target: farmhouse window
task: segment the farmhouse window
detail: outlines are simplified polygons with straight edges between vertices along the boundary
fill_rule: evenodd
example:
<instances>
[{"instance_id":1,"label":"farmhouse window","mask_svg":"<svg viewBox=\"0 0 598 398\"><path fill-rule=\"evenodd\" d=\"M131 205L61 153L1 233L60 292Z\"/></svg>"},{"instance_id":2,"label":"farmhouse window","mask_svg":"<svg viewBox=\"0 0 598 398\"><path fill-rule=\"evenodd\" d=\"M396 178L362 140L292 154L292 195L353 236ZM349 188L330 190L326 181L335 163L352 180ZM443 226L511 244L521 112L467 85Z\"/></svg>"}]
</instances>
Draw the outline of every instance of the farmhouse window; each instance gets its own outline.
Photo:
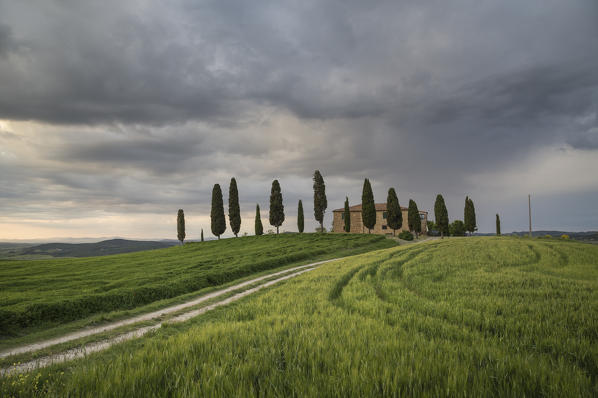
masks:
<instances>
[{"instance_id":1,"label":"farmhouse window","mask_svg":"<svg viewBox=\"0 0 598 398\"><path fill-rule=\"evenodd\" d=\"M383 219L387 219L387 212L385 212L387 211L383 212Z\"/></svg>"},{"instance_id":2,"label":"farmhouse window","mask_svg":"<svg viewBox=\"0 0 598 398\"><path fill-rule=\"evenodd\" d=\"M387 228L386 224L385 226L384 224L382 227L383 230L386 230Z\"/></svg>"}]
</instances>

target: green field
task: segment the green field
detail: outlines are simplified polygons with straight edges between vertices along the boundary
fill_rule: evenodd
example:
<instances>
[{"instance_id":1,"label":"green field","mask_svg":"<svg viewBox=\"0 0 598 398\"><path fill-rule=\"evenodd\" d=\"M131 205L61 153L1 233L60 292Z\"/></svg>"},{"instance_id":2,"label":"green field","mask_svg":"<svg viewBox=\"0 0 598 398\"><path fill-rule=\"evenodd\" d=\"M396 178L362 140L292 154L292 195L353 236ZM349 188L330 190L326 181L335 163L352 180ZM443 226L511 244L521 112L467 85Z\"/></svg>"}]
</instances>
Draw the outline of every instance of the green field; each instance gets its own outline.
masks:
<instances>
[{"instance_id":1,"label":"green field","mask_svg":"<svg viewBox=\"0 0 598 398\"><path fill-rule=\"evenodd\" d=\"M0 261L0 336L7 337L25 334L32 328L50 327L96 314L125 309L130 309L160 300L170 298L212 286L217 286L258 272L292 264L362 252L397 245L392 241L380 236L348 235L285 234L276 236L247 237L189 244L179 247L110 256L75 259L20 261Z\"/></svg>"},{"instance_id":2,"label":"green field","mask_svg":"<svg viewBox=\"0 0 598 398\"><path fill-rule=\"evenodd\" d=\"M184 324L167 327L151 336L114 347L105 352L64 365L58 365L28 374L0 379L0 395L35 395L37 391L52 396L363 396L506 396L589 397L598 395L598 247L581 243L519 238L454 238L372 252L323 265L318 269Z\"/></svg>"},{"instance_id":3,"label":"green field","mask_svg":"<svg viewBox=\"0 0 598 398\"><path fill-rule=\"evenodd\" d=\"M138 241L122 239L111 239L93 243L46 243L37 245L31 244L5 243L0 243L0 260L23 260L44 259L59 258L100 256L120 254L140 251L167 248L178 244L171 241Z\"/></svg>"}]
</instances>

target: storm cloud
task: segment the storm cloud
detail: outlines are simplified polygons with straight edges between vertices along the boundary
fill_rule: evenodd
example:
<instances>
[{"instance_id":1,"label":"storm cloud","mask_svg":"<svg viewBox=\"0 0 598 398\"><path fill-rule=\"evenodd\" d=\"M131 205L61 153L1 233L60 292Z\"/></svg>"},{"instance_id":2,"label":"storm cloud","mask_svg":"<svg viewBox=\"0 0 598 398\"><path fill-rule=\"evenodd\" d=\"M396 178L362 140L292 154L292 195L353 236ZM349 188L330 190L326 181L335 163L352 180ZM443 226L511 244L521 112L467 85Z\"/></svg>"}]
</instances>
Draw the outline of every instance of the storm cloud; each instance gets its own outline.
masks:
<instances>
[{"instance_id":1,"label":"storm cloud","mask_svg":"<svg viewBox=\"0 0 598 398\"><path fill-rule=\"evenodd\" d=\"M357 1L172 1L93 2L89 1L0 2L0 199L0 222L17 229L19 219L52 221L50 227L69 235L67 218L92 217L72 234L100 235L113 233L111 228L94 229L98 221L138 213L168 216L182 206L194 210L204 225L212 185L217 182L226 186L231 176L237 176L244 214L249 218L257 201L265 208L271 179L280 178L291 215L299 197L309 203L311 173L318 167L327 181L331 207L340 207L346 194L357 203L364 176L373 179L377 200L384 201L388 187L397 185L401 202L415 198L422 208L430 210L436 193L444 192L454 219L462 217L462 200L467 193L477 199L481 230L491 230L495 212L502 212L506 229L523 229L524 221L515 216L530 175L522 169L533 170L544 185L535 189L548 204L568 191L587 205L588 217L578 228L587 229L598 227L598 215L589 204L598 190L598 184L583 179L577 184L543 178L541 165L548 165L550 158L563 162L561 170L581 173L598 165L598 8L595 0L551 1ZM120 235L158 237L169 234L171 226L160 224L151 232L131 227ZM559 228L559 218L545 221L544 227ZM241 229L251 231L250 221Z\"/></svg>"}]
</instances>

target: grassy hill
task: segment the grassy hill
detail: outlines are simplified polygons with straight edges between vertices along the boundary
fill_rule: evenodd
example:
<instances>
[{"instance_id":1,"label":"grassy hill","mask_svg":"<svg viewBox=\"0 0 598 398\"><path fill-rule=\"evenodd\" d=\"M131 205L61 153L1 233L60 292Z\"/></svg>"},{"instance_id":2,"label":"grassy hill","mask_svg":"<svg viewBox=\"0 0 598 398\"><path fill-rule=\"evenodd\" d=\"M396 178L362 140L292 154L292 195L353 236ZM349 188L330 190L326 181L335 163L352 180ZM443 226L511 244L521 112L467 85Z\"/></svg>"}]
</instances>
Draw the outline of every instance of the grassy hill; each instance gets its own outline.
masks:
<instances>
[{"instance_id":1,"label":"grassy hill","mask_svg":"<svg viewBox=\"0 0 598 398\"><path fill-rule=\"evenodd\" d=\"M36 245L28 244L14 244L6 243L0 246L0 259L22 259L20 260L72 257L85 257L100 256L118 254L171 247L178 244L174 241L138 241L122 239L111 239L93 243L48 243Z\"/></svg>"},{"instance_id":2,"label":"grassy hill","mask_svg":"<svg viewBox=\"0 0 598 398\"><path fill-rule=\"evenodd\" d=\"M6 337L26 333L28 328L54 325L83 318L95 314L123 309L130 309L162 299L170 298L211 286L215 286L262 271L294 263L309 261L313 259L328 258L393 246L394 242L379 236L328 234L319 236L315 234L288 234L277 236L247 237L189 244L164 249L109 256L74 259L24 261L0 261L0 336Z\"/></svg>"},{"instance_id":3,"label":"grassy hill","mask_svg":"<svg viewBox=\"0 0 598 398\"><path fill-rule=\"evenodd\" d=\"M0 380L0 394L33 393L35 379L49 394L59 396L366 396L500 396L591 397L598 393L598 247L581 243L530 239L473 237L448 239L378 251L331 263L248 299L176 327L171 326L139 342L130 342L71 364L55 366L29 375Z\"/></svg>"}]
</instances>

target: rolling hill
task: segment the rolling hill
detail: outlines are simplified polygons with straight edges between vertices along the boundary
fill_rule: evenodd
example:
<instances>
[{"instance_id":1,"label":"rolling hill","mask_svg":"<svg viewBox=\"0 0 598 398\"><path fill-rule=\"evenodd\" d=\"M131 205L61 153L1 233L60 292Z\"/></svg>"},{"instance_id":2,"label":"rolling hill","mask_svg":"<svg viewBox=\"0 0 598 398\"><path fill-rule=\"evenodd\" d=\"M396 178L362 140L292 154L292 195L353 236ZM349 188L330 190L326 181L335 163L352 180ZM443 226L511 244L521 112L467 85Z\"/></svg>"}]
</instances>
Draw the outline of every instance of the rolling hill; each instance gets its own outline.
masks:
<instances>
[{"instance_id":1,"label":"rolling hill","mask_svg":"<svg viewBox=\"0 0 598 398\"><path fill-rule=\"evenodd\" d=\"M17 244L5 243L0 246L0 259L34 259L70 257L88 257L109 255L157 249L170 247L179 244L175 241L140 241L121 239L112 239L94 243L48 243L36 245L26 244Z\"/></svg>"}]
</instances>

